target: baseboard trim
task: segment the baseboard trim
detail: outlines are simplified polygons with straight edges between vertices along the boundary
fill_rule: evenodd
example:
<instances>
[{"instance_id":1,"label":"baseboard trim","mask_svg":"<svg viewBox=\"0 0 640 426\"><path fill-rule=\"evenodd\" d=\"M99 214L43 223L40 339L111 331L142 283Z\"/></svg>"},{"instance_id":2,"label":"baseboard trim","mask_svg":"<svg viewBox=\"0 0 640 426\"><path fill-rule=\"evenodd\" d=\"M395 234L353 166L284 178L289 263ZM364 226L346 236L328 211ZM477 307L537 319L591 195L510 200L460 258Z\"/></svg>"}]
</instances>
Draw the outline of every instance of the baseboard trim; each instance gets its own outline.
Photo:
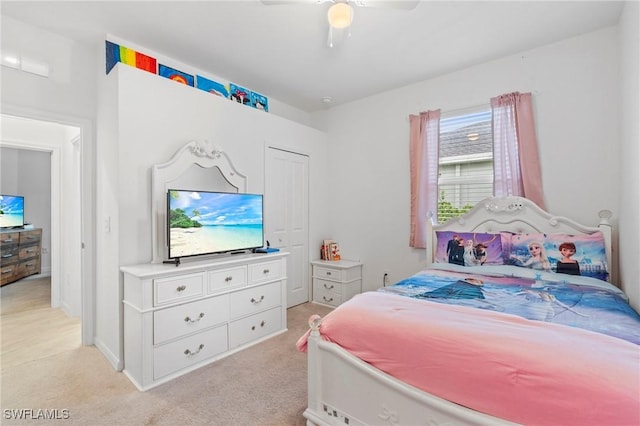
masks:
<instances>
[{"instance_id":1,"label":"baseboard trim","mask_svg":"<svg viewBox=\"0 0 640 426\"><path fill-rule=\"evenodd\" d=\"M115 370L121 372L124 368L123 361L113 354L105 344L98 338L94 338L94 344L112 366Z\"/></svg>"}]
</instances>

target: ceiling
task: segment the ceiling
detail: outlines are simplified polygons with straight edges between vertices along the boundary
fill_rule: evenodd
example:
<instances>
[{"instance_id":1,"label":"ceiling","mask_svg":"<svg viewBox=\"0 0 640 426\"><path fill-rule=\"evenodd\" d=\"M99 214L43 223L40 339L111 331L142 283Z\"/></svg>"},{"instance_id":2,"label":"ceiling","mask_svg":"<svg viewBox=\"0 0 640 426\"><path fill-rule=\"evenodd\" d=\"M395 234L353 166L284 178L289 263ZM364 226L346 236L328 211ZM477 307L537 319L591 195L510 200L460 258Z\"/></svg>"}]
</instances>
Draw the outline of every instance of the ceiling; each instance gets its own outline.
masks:
<instances>
[{"instance_id":1,"label":"ceiling","mask_svg":"<svg viewBox=\"0 0 640 426\"><path fill-rule=\"evenodd\" d=\"M97 43L109 34L194 67L221 79L240 85L308 112L324 109L457 70L605 27L617 24L624 2L610 1L465 1L421 0L413 10L377 7L356 7L349 37L346 30L334 31L334 47L328 47L327 10L331 3L303 0L268 6L257 0L213 1L10 1L2 0L1 14L83 42ZM326 97L332 98L330 104L322 100Z\"/></svg>"}]
</instances>

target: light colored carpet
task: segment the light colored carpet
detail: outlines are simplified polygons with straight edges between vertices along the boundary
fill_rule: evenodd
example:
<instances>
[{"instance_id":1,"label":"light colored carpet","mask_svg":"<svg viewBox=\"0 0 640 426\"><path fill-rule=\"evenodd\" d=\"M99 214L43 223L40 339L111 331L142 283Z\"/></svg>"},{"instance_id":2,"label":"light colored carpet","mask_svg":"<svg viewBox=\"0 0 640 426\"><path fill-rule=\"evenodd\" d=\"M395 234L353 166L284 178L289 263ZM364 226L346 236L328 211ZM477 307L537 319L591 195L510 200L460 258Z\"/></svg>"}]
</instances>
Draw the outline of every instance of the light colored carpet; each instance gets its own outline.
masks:
<instances>
[{"instance_id":1,"label":"light colored carpet","mask_svg":"<svg viewBox=\"0 0 640 426\"><path fill-rule=\"evenodd\" d=\"M305 425L302 413L306 407L306 355L295 350L295 342L307 330L307 319L312 314L326 315L331 309L315 304L307 303L289 309L287 332L146 392L139 392L124 374L114 371L97 348L80 346L80 324L77 319L69 318L60 310L49 308L50 293L47 279L22 281L0 288L2 306L1 391L2 425L13 425L53 423L71 425ZM67 420L15 419L14 410L31 410L35 416L39 410L48 410Z\"/></svg>"}]
</instances>

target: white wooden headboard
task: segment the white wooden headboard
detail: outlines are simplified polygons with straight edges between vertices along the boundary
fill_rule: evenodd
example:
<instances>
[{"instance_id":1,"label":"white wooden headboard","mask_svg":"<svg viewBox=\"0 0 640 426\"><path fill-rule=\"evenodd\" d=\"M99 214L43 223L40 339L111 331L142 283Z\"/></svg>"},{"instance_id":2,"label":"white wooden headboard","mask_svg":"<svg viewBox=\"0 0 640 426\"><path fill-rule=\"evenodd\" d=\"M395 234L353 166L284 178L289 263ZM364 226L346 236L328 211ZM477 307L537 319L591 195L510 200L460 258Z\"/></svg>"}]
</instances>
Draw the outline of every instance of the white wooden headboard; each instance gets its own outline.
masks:
<instances>
[{"instance_id":1,"label":"white wooden headboard","mask_svg":"<svg viewBox=\"0 0 640 426\"><path fill-rule=\"evenodd\" d=\"M203 190L231 192L247 192L247 177L237 171L226 154L218 147L207 141L190 141L175 153L173 157L167 162L153 166L152 171L152 222L153 256L152 263L161 263L167 259L166 226L166 204L167 190L172 189Z\"/></svg>"},{"instance_id":2,"label":"white wooden headboard","mask_svg":"<svg viewBox=\"0 0 640 426\"><path fill-rule=\"evenodd\" d=\"M458 218L454 218L442 224L433 224L430 217L427 221L427 231L426 257L428 266L433 263L437 244L436 231L483 232L493 233L497 232L530 233L562 233L576 235L591 234L598 231L602 232L605 242L607 263L609 265L612 283L617 283L617 277L612 261L612 226L609 220L613 213L608 210L602 210L599 214L600 221L598 227L582 225L569 218L553 215L543 210L534 203L526 198L512 196L510 197L490 197L480 202L471 210Z\"/></svg>"}]
</instances>

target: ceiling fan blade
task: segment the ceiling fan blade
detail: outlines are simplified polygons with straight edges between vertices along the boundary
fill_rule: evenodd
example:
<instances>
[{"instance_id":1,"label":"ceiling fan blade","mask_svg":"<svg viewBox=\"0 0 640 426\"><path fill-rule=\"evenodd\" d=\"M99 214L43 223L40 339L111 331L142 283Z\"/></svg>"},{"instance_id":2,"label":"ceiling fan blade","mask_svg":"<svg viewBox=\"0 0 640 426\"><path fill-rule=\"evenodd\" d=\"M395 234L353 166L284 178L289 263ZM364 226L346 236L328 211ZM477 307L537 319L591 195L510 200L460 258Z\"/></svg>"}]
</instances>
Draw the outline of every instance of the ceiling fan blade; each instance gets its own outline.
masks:
<instances>
[{"instance_id":1,"label":"ceiling fan blade","mask_svg":"<svg viewBox=\"0 0 640 426\"><path fill-rule=\"evenodd\" d=\"M358 6L365 7L372 7L392 9L411 10L417 7L420 2L419 0L354 0L353 3Z\"/></svg>"}]
</instances>

